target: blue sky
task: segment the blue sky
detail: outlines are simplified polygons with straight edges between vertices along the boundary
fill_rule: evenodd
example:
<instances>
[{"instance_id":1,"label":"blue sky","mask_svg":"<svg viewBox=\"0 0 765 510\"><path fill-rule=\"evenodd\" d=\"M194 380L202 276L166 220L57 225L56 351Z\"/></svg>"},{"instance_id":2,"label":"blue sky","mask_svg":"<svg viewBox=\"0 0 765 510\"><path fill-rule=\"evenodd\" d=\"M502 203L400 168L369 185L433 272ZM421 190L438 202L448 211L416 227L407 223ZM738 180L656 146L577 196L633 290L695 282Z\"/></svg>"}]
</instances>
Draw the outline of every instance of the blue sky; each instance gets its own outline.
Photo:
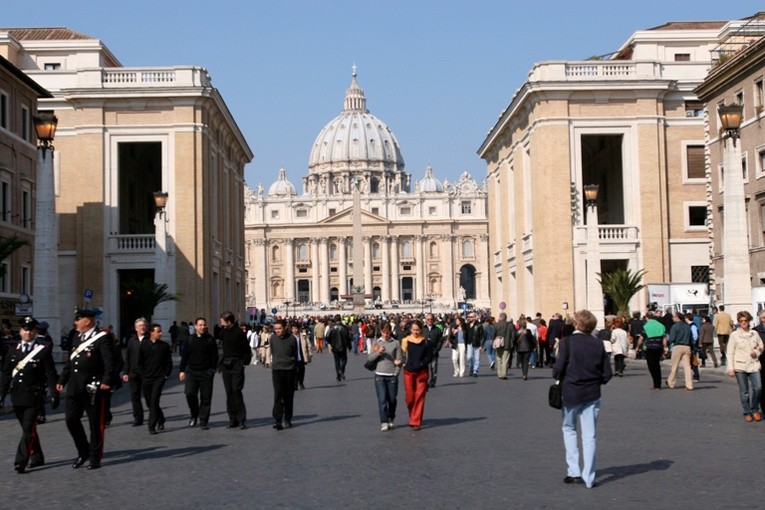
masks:
<instances>
[{"instance_id":1,"label":"blue sky","mask_svg":"<svg viewBox=\"0 0 765 510\"><path fill-rule=\"evenodd\" d=\"M125 66L199 65L207 68L256 156L245 172L249 186L274 182L280 165L286 167L289 177L300 190L300 177L305 175L311 146L320 129L340 112L354 62L358 67L358 80L365 92L369 110L389 125L399 139L407 170L419 179L429 163L439 178L453 180L465 170L479 180L485 176L485 164L475 153L490 128L536 61L581 59L615 51L634 31L673 21L738 19L755 13L763 7L754 1L723 2L708 0L646 0L630 3L609 0L577 1L401 0L242 1L154 0L107 1L103 0L39 0L6 5L0 23L3 27L39 26L64 26L102 40Z\"/></svg>"}]
</instances>

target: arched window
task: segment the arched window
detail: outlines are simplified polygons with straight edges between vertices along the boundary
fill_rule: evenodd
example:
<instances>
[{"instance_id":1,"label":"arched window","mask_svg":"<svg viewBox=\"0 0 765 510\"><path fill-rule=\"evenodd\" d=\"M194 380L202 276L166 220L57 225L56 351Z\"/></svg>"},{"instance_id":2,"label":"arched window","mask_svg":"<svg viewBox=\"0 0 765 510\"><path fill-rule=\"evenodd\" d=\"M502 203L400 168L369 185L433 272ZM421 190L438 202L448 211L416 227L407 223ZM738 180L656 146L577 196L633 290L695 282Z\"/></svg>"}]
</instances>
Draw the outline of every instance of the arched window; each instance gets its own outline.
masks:
<instances>
[{"instance_id":1,"label":"arched window","mask_svg":"<svg viewBox=\"0 0 765 510\"><path fill-rule=\"evenodd\" d=\"M272 261L275 262L279 262L281 257L280 256L280 246L276 245L272 247Z\"/></svg>"},{"instance_id":2,"label":"arched window","mask_svg":"<svg viewBox=\"0 0 765 510\"><path fill-rule=\"evenodd\" d=\"M338 256L338 251L337 244L333 243L329 245L329 259L333 261L337 260Z\"/></svg>"},{"instance_id":3,"label":"arched window","mask_svg":"<svg viewBox=\"0 0 765 510\"><path fill-rule=\"evenodd\" d=\"M438 257L438 246L437 242L434 241L430 243L429 248L429 254L431 259L437 259Z\"/></svg>"},{"instance_id":4,"label":"arched window","mask_svg":"<svg viewBox=\"0 0 765 510\"><path fill-rule=\"evenodd\" d=\"M381 256L380 244L378 242L374 242L372 245L372 258L375 259L379 259Z\"/></svg>"},{"instance_id":5,"label":"arched window","mask_svg":"<svg viewBox=\"0 0 765 510\"><path fill-rule=\"evenodd\" d=\"M308 247L306 243L300 243L298 246L298 254L297 252L298 257L297 257L299 261L304 261L308 260Z\"/></svg>"},{"instance_id":6,"label":"arched window","mask_svg":"<svg viewBox=\"0 0 765 510\"><path fill-rule=\"evenodd\" d=\"M473 241L470 239L465 239L462 243L462 256L465 257L473 257L474 255L473 245Z\"/></svg>"},{"instance_id":7,"label":"arched window","mask_svg":"<svg viewBox=\"0 0 765 510\"><path fill-rule=\"evenodd\" d=\"M375 177L373 177L370 182L370 193L379 193L379 179Z\"/></svg>"}]
</instances>

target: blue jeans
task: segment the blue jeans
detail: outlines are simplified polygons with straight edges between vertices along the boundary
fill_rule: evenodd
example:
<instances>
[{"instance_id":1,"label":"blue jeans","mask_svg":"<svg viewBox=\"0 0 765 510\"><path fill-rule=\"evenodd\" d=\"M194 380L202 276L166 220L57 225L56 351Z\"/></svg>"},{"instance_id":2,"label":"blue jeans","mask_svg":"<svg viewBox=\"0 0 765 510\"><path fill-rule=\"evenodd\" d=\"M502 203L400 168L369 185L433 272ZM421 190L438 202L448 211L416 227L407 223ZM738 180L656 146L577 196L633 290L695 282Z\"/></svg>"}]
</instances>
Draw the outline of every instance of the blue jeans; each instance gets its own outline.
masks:
<instances>
[{"instance_id":1,"label":"blue jeans","mask_svg":"<svg viewBox=\"0 0 765 510\"><path fill-rule=\"evenodd\" d=\"M596 438L596 424L600 408L601 398L589 403L571 406L564 406L562 411L563 417L563 423L562 427L564 443L566 451L567 473L570 477L581 477L588 488L592 486L595 480ZM580 464L577 431L577 417L579 421L582 439L582 453L583 467L580 469Z\"/></svg>"},{"instance_id":2,"label":"blue jeans","mask_svg":"<svg viewBox=\"0 0 765 510\"><path fill-rule=\"evenodd\" d=\"M761 384L760 372L754 372L750 373L737 371L735 373L739 388L741 401L745 416L760 411ZM750 400L750 383L751 385L751 403Z\"/></svg>"},{"instance_id":3,"label":"blue jeans","mask_svg":"<svg viewBox=\"0 0 765 510\"><path fill-rule=\"evenodd\" d=\"M484 340L483 346L485 350L489 364L492 365L495 363L496 359L495 349L493 347L493 340Z\"/></svg>"},{"instance_id":4,"label":"blue jeans","mask_svg":"<svg viewBox=\"0 0 765 510\"><path fill-rule=\"evenodd\" d=\"M479 369L480 361L480 347L474 347L471 343L467 347L467 363L469 370L470 375L477 374Z\"/></svg>"},{"instance_id":5,"label":"blue jeans","mask_svg":"<svg viewBox=\"0 0 765 510\"><path fill-rule=\"evenodd\" d=\"M385 423L392 422L395 418L397 404L398 376L385 376L375 374L375 388L377 394L380 418L380 423Z\"/></svg>"}]
</instances>

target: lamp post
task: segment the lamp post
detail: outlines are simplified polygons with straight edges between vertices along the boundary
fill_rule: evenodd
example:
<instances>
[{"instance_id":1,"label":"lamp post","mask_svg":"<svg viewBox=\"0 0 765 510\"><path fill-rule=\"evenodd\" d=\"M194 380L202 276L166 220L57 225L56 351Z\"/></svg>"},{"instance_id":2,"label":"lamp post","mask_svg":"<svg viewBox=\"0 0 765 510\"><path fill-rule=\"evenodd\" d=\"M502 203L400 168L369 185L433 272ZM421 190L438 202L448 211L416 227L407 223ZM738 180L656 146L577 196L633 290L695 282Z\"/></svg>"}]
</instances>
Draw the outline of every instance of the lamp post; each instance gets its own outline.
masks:
<instances>
[{"instance_id":1,"label":"lamp post","mask_svg":"<svg viewBox=\"0 0 765 510\"><path fill-rule=\"evenodd\" d=\"M52 144L56 131L58 119L52 112L40 112L33 120L38 140L37 153L36 192L35 211L34 272L32 293L34 297L33 309L37 320L49 322L49 331L56 336L60 331L60 325L58 301L59 297L59 273L58 252L59 230L55 207L55 197L53 168L54 148ZM58 358L60 354L58 343L54 341L54 353Z\"/></svg>"},{"instance_id":2,"label":"lamp post","mask_svg":"<svg viewBox=\"0 0 765 510\"><path fill-rule=\"evenodd\" d=\"M597 273L600 273L600 254L597 209L597 201L599 186L595 184L584 185L584 192L586 205L588 209L587 214L587 244L586 259L587 267L586 271L587 281L587 308L595 315L598 320L598 324L602 324L604 317L602 288L598 280Z\"/></svg>"},{"instance_id":3,"label":"lamp post","mask_svg":"<svg viewBox=\"0 0 765 510\"><path fill-rule=\"evenodd\" d=\"M153 196L155 208L155 216L154 220L155 230L155 282L168 284L168 291L172 291L168 279L168 255L167 214L166 209L168 197L168 192L154 191ZM164 324L170 323L168 302L164 302L157 305L153 315L153 322Z\"/></svg>"},{"instance_id":4,"label":"lamp post","mask_svg":"<svg viewBox=\"0 0 765 510\"><path fill-rule=\"evenodd\" d=\"M284 318L289 318L289 308L292 303L290 300L286 300L284 303L286 310L286 317Z\"/></svg>"},{"instance_id":5,"label":"lamp post","mask_svg":"<svg viewBox=\"0 0 765 510\"><path fill-rule=\"evenodd\" d=\"M363 260L362 245L362 230L360 182L358 176L354 176L353 181L353 250L352 258L353 264L353 280L354 284L352 290L353 298L352 298L354 314L358 316L364 315L365 311L365 296Z\"/></svg>"},{"instance_id":6,"label":"lamp post","mask_svg":"<svg viewBox=\"0 0 765 510\"><path fill-rule=\"evenodd\" d=\"M723 299L726 306L735 311L751 309L751 273L748 244L745 196L741 147L736 145L743 115L743 106L739 104L723 105L718 106L718 112L724 134L722 138L723 144L723 233L722 237L724 266Z\"/></svg>"}]
</instances>

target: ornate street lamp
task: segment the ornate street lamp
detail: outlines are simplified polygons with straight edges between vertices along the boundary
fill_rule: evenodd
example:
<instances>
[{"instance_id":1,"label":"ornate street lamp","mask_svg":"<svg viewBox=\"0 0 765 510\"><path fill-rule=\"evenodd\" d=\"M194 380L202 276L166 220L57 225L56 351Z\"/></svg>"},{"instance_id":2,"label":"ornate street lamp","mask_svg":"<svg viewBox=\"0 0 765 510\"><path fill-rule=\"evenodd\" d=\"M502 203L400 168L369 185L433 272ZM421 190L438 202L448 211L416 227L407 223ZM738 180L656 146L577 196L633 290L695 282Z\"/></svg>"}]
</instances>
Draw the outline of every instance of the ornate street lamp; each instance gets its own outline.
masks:
<instances>
[{"instance_id":1,"label":"ornate street lamp","mask_svg":"<svg viewBox=\"0 0 765 510\"><path fill-rule=\"evenodd\" d=\"M38 147L43 149L43 153L48 149L54 150L52 144L57 127L58 119L52 112L39 112L34 118L34 124L38 141Z\"/></svg>"},{"instance_id":2,"label":"ornate street lamp","mask_svg":"<svg viewBox=\"0 0 765 510\"><path fill-rule=\"evenodd\" d=\"M161 214L164 210L167 204L168 192L156 191L152 193L156 209L156 213L157 212Z\"/></svg>"},{"instance_id":3,"label":"ornate street lamp","mask_svg":"<svg viewBox=\"0 0 765 510\"><path fill-rule=\"evenodd\" d=\"M596 205L599 188L599 185L595 184L589 184L584 186L584 191L586 203L587 207L592 207Z\"/></svg>"},{"instance_id":4,"label":"ornate street lamp","mask_svg":"<svg viewBox=\"0 0 765 510\"><path fill-rule=\"evenodd\" d=\"M587 287L587 308L598 318L599 324L603 319L603 303L602 288L597 279L597 275L600 271L600 244L598 223L597 202L599 187L597 184L588 184L583 187L585 197L585 201L588 209L586 221L587 235L586 263L587 265L586 273Z\"/></svg>"},{"instance_id":5,"label":"ornate street lamp","mask_svg":"<svg viewBox=\"0 0 765 510\"><path fill-rule=\"evenodd\" d=\"M734 103L734 104L729 105L723 104L718 106L718 112L721 122L721 126L728 138L731 138L735 147L736 141L739 137L739 132L743 115L743 105Z\"/></svg>"}]
</instances>

